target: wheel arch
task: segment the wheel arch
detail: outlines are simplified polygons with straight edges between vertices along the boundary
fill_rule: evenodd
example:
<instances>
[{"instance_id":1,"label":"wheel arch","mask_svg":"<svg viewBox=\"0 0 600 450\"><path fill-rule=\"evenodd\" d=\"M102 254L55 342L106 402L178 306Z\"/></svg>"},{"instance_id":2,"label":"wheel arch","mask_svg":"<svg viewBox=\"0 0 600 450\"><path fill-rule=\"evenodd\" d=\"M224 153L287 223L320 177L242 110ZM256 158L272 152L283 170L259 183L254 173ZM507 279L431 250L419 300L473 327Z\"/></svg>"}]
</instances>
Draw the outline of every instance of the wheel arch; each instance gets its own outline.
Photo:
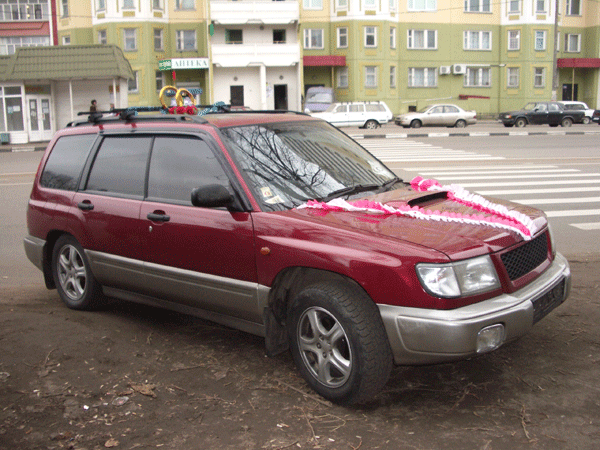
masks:
<instances>
[{"instance_id":1,"label":"wheel arch","mask_svg":"<svg viewBox=\"0 0 600 450\"><path fill-rule=\"evenodd\" d=\"M59 238L64 235L68 235L72 236L71 234L61 230L51 230L48 234L46 239L46 243L44 247L43 258L43 272L45 284L48 289L56 289L56 287L52 273L51 265L52 263L52 256L55 245Z\"/></svg>"}]
</instances>

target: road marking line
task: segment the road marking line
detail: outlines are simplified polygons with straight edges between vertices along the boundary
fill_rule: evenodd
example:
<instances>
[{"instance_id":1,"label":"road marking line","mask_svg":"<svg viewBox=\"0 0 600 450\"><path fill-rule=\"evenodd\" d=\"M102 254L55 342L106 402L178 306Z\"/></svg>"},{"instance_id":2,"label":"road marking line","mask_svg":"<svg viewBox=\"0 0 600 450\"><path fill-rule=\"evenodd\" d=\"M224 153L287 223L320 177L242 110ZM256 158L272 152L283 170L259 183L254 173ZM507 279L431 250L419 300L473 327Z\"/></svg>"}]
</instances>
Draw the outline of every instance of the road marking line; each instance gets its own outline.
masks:
<instances>
[{"instance_id":1,"label":"road marking line","mask_svg":"<svg viewBox=\"0 0 600 450\"><path fill-rule=\"evenodd\" d=\"M532 181L508 182L486 183L461 183L461 186L466 188L481 187L489 187L512 186L525 186L558 185L583 184L596 183L600 183L600 179L591 179L589 180L566 180Z\"/></svg>"},{"instance_id":2,"label":"road marking line","mask_svg":"<svg viewBox=\"0 0 600 450\"><path fill-rule=\"evenodd\" d=\"M548 217L570 217L587 216L600 215L600 209L593 209L589 210L573 210L551 211L544 211Z\"/></svg>"},{"instance_id":3,"label":"road marking line","mask_svg":"<svg viewBox=\"0 0 600 450\"><path fill-rule=\"evenodd\" d=\"M475 173L496 174L520 174L518 173L538 174L549 173L580 172L580 169L533 169L529 170L525 169L521 170L517 169L518 170L496 170L482 171L480 170ZM452 172L453 171L427 172L421 171L420 174L429 176L450 175L469 175L475 172L462 171Z\"/></svg>"},{"instance_id":4,"label":"road marking line","mask_svg":"<svg viewBox=\"0 0 600 450\"><path fill-rule=\"evenodd\" d=\"M579 198L567 198L545 199L523 199L515 200L516 202L529 205L555 204L578 203L589 203L600 202L600 197L583 197Z\"/></svg>"},{"instance_id":5,"label":"road marking line","mask_svg":"<svg viewBox=\"0 0 600 450\"><path fill-rule=\"evenodd\" d=\"M477 191L478 194L483 195L493 196L500 195L510 195L521 194L525 195L536 194L552 194L556 193L583 192L596 192L600 191L600 187L575 187L571 188L551 188L547 189L507 190L499 190Z\"/></svg>"},{"instance_id":6,"label":"road marking line","mask_svg":"<svg viewBox=\"0 0 600 450\"><path fill-rule=\"evenodd\" d=\"M515 179L526 178L528 179L532 177L530 174L524 174L520 175L518 174L516 175L494 175L472 176L445 177L436 177L437 180L470 180L493 179ZM563 174L536 174L535 177L538 178L551 177L555 178L576 177L586 177L591 176L596 177L600 176L600 173L583 173L579 173Z\"/></svg>"},{"instance_id":7,"label":"road marking line","mask_svg":"<svg viewBox=\"0 0 600 450\"><path fill-rule=\"evenodd\" d=\"M594 222L596 223L592 223L568 224L571 226L587 231L596 230L600 230L600 222Z\"/></svg>"}]
</instances>

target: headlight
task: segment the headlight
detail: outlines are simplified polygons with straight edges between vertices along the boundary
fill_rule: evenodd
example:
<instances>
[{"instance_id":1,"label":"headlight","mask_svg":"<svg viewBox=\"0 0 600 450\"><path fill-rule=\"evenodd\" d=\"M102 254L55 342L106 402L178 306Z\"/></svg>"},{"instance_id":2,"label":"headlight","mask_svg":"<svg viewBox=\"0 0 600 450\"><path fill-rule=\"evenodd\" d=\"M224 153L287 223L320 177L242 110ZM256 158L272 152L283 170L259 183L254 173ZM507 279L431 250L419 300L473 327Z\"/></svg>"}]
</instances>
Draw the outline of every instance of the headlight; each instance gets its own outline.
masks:
<instances>
[{"instance_id":1,"label":"headlight","mask_svg":"<svg viewBox=\"0 0 600 450\"><path fill-rule=\"evenodd\" d=\"M478 294L497 289L500 285L493 263L489 256L483 256L454 263L442 264L437 264L421 263L416 265L417 274L422 285L426 290L434 295L445 298L454 298L458 297Z\"/></svg>"}]
</instances>

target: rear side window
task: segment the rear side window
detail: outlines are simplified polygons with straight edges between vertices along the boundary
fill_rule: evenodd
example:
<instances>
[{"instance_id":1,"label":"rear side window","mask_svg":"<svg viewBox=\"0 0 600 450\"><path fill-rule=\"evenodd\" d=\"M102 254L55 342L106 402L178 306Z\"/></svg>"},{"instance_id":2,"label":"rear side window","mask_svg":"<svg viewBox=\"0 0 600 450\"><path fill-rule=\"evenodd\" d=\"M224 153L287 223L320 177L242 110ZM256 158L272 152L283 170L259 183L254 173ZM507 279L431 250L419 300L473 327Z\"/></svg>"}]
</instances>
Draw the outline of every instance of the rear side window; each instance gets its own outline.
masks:
<instances>
[{"instance_id":1,"label":"rear side window","mask_svg":"<svg viewBox=\"0 0 600 450\"><path fill-rule=\"evenodd\" d=\"M84 165L90 149L96 138L96 134L87 134L85 135L63 136L57 140L48 158L41 177L40 182L41 186L49 188L73 191L77 189L79 179Z\"/></svg>"},{"instance_id":2,"label":"rear side window","mask_svg":"<svg viewBox=\"0 0 600 450\"><path fill-rule=\"evenodd\" d=\"M365 105L366 110L370 112L381 112L385 111L385 108L380 104L369 104Z\"/></svg>"},{"instance_id":3,"label":"rear side window","mask_svg":"<svg viewBox=\"0 0 600 450\"><path fill-rule=\"evenodd\" d=\"M152 141L150 136L109 136L103 140L94 160L87 183L86 190L105 192L113 194L121 194L127 196L143 197L144 193L145 177L148 157Z\"/></svg>"},{"instance_id":4,"label":"rear side window","mask_svg":"<svg viewBox=\"0 0 600 450\"><path fill-rule=\"evenodd\" d=\"M153 147L148 180L148 200L170 201L191 205L191 193L194 188L214 184L229 185L229 180L221 165L206 142L198 138L182 136L176 137L156 137Z\"/></svg>"}]
</instances>

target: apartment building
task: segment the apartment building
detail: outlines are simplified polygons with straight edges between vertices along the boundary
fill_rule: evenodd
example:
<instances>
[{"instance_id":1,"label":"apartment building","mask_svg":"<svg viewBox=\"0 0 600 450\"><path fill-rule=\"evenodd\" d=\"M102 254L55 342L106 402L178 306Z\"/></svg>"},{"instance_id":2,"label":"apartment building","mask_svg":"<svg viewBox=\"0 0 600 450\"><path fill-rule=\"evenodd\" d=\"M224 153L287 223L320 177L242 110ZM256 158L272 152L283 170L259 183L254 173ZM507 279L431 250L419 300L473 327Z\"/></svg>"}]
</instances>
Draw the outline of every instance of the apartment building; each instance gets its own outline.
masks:
<instances>
[{"instance_id":1,"label":"apartment building","mask_svg":"<svg viewBox=\"0 0 600 450\"><path fill-rule=\"evenodd\" d=\"M396 114L437 101L451 101L483 115L516 108L533 99L577 99L600 108L600 3L592 0L239 0L56 0L58 40L63 44L115 44L121 47L135 74L128 87L129 105L158 105L158 91L166 85L198 90L197 103L208 104L218 101L260 109L302 110L302 95L309 86L334 86L338 100L384 100Z\"/></svg>"}]
</instances>

